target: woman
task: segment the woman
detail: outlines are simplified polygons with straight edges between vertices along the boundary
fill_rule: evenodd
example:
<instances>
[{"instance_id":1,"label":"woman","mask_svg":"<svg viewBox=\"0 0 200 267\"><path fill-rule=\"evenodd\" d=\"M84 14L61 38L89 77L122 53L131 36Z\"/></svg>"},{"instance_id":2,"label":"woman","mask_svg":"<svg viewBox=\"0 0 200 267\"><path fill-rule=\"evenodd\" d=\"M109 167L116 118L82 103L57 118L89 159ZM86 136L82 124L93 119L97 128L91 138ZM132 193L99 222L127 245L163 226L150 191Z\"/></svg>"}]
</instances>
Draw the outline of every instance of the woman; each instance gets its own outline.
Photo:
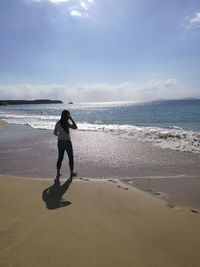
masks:
<instances>
[{"instance_id":1,"label":"woman","mask_svg":"<svg viewBox=\"0 0 200 267\"><path fill-rule=\"evenodd\" d=\"M74 166L73 149L70 136L69 129L77 129L77 126L75 122L71 116L69 111L64 109L61 115L61 119L57 122L55 126L54 133L58 138L58 153L57 168L57 172L56 179L58 182L61 175L60 171L65 151L67 152L69 160L70 172L70 177L72 180L73 176L76 176L77 174L74 170Z\"/></svg>"}]
</instances>

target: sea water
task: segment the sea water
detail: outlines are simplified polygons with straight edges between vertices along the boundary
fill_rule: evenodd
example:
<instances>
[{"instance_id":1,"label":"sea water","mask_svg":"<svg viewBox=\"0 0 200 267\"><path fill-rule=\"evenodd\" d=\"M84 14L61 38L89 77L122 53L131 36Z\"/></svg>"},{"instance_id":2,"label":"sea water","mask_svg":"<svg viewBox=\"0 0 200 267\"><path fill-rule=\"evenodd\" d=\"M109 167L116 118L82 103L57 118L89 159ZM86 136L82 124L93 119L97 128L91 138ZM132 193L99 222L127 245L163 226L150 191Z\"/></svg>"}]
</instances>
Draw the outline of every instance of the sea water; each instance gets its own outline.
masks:
<instances>
[{"instance_id":1,"label":"sea water","mask_svg":"<svg viewBox=\"0 0 200 267\"><path fill-rule=\"evenodd\" d=\"M56 122L60 119L61 111L68 108L78 125L79 131L100 131L112 134L118 135L124 138L133 138L142 141L148 141L165 148L196 153L200 153L200 100L195 100L178 100L158 101L141 103L125 102L108 102L64 104L28 105L9 105L0 107L0 117L9 123L24 124L30 125L34 128L45 129L53 129Z\"/></svg>"}]
</instances>

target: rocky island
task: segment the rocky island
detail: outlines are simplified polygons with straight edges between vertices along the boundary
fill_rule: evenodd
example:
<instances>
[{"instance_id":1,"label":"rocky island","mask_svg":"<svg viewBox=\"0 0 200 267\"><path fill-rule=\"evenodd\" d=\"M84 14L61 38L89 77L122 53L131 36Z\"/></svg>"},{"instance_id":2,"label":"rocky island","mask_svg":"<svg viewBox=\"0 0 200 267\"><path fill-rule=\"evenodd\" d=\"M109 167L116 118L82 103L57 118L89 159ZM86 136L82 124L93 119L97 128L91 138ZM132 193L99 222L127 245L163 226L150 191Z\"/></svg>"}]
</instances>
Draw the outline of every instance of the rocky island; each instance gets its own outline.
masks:
<instances>
[{"instance_id":1,"label":"rocky island","mask_svg":"<svg viewBox=\"0 0 200 267\"><path fill-rule=\"evenodd\" d=\"M0 100L0 105L14 105L31 104L60 104L64 103L60 100L56 100L42 99L38 99L34 100Z\"/></svg>"}]
</instances>

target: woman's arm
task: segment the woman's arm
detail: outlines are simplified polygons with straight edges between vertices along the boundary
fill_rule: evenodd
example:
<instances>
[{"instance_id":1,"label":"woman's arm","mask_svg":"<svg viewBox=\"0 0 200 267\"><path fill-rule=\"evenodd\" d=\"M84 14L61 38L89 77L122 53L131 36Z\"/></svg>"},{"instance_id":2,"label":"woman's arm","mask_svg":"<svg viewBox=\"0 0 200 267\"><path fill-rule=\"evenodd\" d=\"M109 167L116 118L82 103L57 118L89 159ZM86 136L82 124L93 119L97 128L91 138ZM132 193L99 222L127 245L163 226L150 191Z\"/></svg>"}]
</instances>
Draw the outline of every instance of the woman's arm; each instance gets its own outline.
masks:
<instances>
[{"instance_id":1,"label":"woman's arm","mask_svg":"<svg viewBox=\"0 0 200 267\"><path fill-rule=\"evenodd\" d=\"M78 128L77 125L71 116L68 118L71 120L72 124L67 125L69 126L69 128L73 129L77 129Z\"/></svg>"},{"instance_id":2,"label":"woman's arm","mask_svg":"<svg viewBox=\"0 0 200 267\"><path fill-rule=\"evenodd\" d=\"M54 135L57 136L58 136L58 131L56 127L55 127L54 131Z\"/></svg>"}]
</instances>

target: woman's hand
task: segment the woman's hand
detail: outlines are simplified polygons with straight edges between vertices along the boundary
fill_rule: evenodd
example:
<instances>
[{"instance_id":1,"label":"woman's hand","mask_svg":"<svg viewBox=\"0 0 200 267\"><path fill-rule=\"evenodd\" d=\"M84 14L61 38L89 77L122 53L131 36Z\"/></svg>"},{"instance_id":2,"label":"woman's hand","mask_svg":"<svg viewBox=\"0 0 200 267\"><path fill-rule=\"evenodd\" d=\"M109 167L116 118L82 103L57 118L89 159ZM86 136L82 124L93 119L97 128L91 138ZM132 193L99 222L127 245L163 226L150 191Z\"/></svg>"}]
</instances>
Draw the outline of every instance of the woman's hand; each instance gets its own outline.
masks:
<instances>
[{"instance_id":1,"label":"woman's hand","mask_svg":"<svg viewBox=\"0 0 200 267\"><path fill-rule=\"evenodd\" d=\"M71 119L72 124L69 124L69 128L73 129L77 129L78 128L75 122L71 116L69 116L70 121Z\"/></svg>"}]
</instances>

